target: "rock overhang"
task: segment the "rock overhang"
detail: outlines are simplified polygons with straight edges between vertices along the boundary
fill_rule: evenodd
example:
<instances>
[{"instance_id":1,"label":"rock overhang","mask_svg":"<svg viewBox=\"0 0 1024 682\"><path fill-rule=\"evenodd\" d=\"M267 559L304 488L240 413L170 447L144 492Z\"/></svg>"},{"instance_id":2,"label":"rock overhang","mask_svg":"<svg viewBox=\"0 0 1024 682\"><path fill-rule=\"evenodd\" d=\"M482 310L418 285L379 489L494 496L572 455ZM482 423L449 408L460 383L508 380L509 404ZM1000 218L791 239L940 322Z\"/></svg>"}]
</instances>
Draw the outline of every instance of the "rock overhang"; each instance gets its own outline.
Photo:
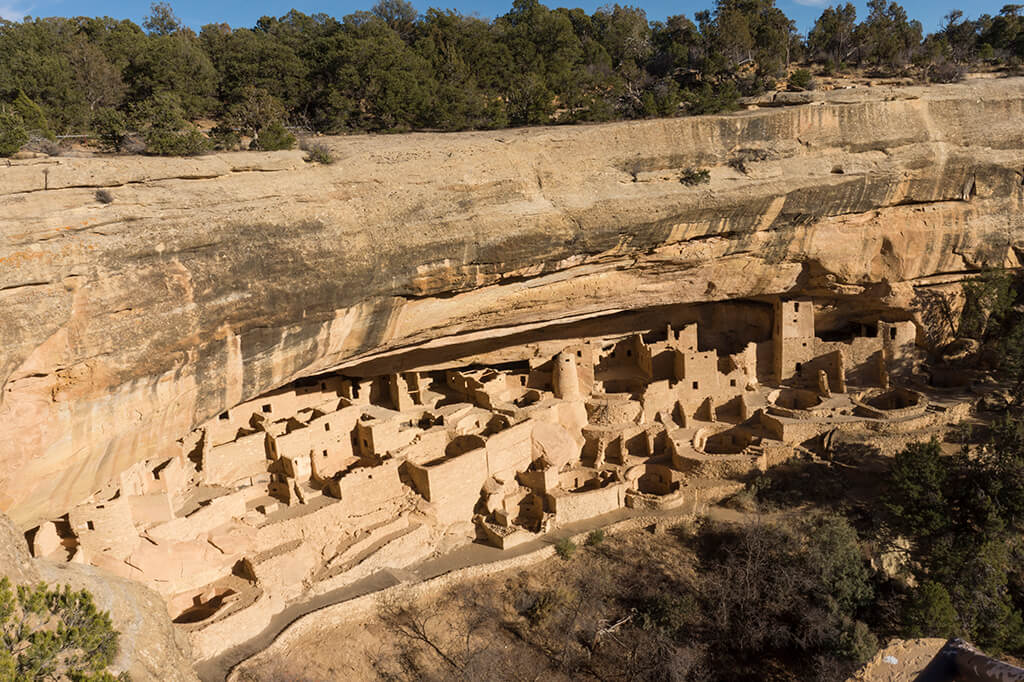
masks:
<instances>
[{"instance_id":1,"label":"rock overhang","mask_svg":"<svg viewBox=\"0 0 1024 682\"><path fill-rule=\"evenodd\" d=\"M399 368L426 363L432 349L466 355L498 348L513 336L683 304L794 293L913 316L920 288L948 286L985 265L1015 264L1021 234L1024 80L1008 79L934 88L820 96L821 102L723 116L483 133L330 139L339 161L331 166L306 165L297 153L217 155L194 160L91 158L19 162L1 169L0 294L5 312L0 322L0 439L10 445L0 464L0 504L22 527L61 512L223 409L307 374L374 361ZM691 187L678 178L689 167L710 168L710 183ZM115 202L101 205L93 197L96 187L109 187ZM733 162L751 148L763 151L739 170Z\"/></svg>"}]
</instances>

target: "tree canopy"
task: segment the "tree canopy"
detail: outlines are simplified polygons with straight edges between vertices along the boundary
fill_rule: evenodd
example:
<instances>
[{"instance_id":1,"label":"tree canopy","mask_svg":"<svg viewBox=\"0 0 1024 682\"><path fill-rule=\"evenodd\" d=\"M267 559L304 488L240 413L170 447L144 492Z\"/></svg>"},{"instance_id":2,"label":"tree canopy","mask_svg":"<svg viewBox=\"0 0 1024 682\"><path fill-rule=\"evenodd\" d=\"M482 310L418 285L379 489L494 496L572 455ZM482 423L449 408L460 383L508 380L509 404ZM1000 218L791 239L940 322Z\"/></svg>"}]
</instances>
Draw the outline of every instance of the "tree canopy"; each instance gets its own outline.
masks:
<instances>
[{"instance_id":1,"label":"tree canopy","mask_svg":"<svg viewBox=\"0 0 1024 682\"><path fill-rule=\"evenodd\" d=\"M711 9L651 22L642 8L613 4L589 14L580 9L549 8L537 0L515 0L507 12L491 21L433 8L420 15L406 0L380 0L369 9L337 18L321 13L309 15L294 10L281 17L263 17L252 28L210 23L197 33L183 25L168 2L155 2L142 25L110 17L28 18L20 22L0 21L0 119L5 153L24 136L100 132L114 110L133 122L159 98L173 97L184 123L211 119L232 130L222 140L257 134L254 129L278 123L315 132L455 130L712 113L735 107L738 97L784 86L795 63L809 58L833 69L857 66L895 73L913 63L966 64L978 59L1009 60L1024 58L1021 5L1005 5L998 15L969 20L954 9L936 33L923 38L921 26L896 1L872 0L861 23L851 3L826 8L805 40L774 0L717 0ZM254 91L274 105L258 107L269 115L256 126L238 116L239 108L252 108ZM958 67L942 72L941 79L955 79Z\"/></svg>"}]
</instances>

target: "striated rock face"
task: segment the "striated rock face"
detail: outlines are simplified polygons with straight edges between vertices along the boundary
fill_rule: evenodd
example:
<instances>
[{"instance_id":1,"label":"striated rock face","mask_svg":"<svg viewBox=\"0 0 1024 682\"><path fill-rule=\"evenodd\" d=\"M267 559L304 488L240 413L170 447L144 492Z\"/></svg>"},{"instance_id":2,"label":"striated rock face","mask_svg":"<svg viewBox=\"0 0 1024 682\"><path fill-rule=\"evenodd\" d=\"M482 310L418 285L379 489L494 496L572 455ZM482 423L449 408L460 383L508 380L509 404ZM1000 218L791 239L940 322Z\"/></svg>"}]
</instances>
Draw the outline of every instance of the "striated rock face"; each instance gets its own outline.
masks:
<instances>
[{"instance_id":1,"label":"striated rock face","mask_svg":"<svg viewBox=\"0 0 1024 682\"><path fill-rule=\"evenodd\" d=\"M807 295L834 305L818 315L823 325L842 325L859 314L918 320L935 340L948 333L924 300L986 265L1015 265L1023 236L1024 79L1007 79L925 89L847 91L798 106L751 111L729 116L468 134L338 138L329 142L339 160L331 166L306 165L300 153L228 154L186 160L61 158L0 166L0 494L0 506L21 528L65 512L136 461L173 455L174 440L226 408L304 375L344 366L352 374L408 369L497 352L517 340L572 337L582 325L614 326L670 306L774 295ZM710 183L688 186L678 178L687 167L710 168ZM109 188L113 203L96 201L97 187Z\"/></svg>"}]
</instances>

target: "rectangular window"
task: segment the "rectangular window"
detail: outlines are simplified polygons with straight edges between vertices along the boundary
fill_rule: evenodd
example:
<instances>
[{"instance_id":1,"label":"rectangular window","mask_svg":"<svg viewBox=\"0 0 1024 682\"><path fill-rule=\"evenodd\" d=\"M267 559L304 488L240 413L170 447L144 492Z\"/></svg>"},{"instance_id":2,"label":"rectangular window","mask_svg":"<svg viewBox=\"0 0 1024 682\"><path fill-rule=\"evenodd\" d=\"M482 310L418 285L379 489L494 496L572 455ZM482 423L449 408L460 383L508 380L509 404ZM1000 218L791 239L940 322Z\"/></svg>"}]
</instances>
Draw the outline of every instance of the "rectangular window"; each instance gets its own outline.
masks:
<instances>
[{"instance_id":1,"label":"rectangular window","mask_svg":"<svg viewBox=\"0 0 1024 682\"><path fill-rule=\"evenodd\" d=\"M730 385L731 387L735 387L737 384L736 379L731 379L730 381Z\"/></svg>"},{"instance_id":2,"label":"rectangular window","mask_svg":"<svg viewBox=\"0 0 1024 682\"><path fill-rule=\"evenodd\" d=\"M890 328L890 339L895 340L896 338L897 333L897 329L893 327L894 328Z\"/></svg>"},{"instance_id":3,"label":"rectangular window","mask_svg":"<svg viewBox=\"0 0 1024 682\"><path fill-rule=\"evenodd\" d=\"M696 390L697 389L699 389L699 382L697 381L693 381L692 384L692 388Z\"/></svg>"},{"instance_id":4,"label":"rectangular window","mask_svg":"<svg viewBox=\"0 0 1024 682\"><path fill-rule=\"evenodd\" d=\"M262 409L262 412L266 413L270 413L271 411L271 405L269 404L264 404L261 409Z\"/></svg>"},{"instance_id":5,"label":"rectangular window","mask_svg":"<svg viewBox=\"0 0 1024 682\"><path fill-rule=\"evenodd\" d=\"M91 521L87 521L87 528L90 530L95 530L95 529L93 521L89 520Z\"/></svg>"},{"instance_id":6,"label":"rectangular window","mask_svg":"<svg viewBox=\"0 0 1024 682\"><path fill-rule=\"evenodd\" d=\"M219 420L228 420L229 418L229 413L226 411L219 415Z\"/></svg>"}]
</instances>

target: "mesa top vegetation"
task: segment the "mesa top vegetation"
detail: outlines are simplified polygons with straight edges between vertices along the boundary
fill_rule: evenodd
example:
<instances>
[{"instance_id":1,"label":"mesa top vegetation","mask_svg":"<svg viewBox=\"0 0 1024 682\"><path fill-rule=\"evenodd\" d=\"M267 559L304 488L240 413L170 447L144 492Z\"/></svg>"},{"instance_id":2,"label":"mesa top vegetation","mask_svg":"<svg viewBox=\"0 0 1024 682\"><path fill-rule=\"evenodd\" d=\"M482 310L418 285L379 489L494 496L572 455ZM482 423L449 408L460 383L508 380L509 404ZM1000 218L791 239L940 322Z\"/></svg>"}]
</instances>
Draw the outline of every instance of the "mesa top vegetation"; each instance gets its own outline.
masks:
<instances>
[{"instance_id":1,"label":"mesa top vegetation","mask_svg":"<svg viewBox=\"0 0 1024 682\"><path fill-rule=\"evenodd\" d=\"M9 155L34 138L37 145L57 134L90 134L113 151L126 147L134 132L150 153L194 154L212 147L235 148L243 135L264 149L291 147L295 142L281 124L312 132L452 130L709 113L734 108L739 97L776 87L786 76L794 90L815 87L810 70L791 68L801 61L827 73L855 66L886 75L907 74L928 80L957 80L972 61L1015 66L1024 52L1022 5L1005 5L999 14L968 21L960 10L949 13L941 30L927 37L898 3L871 0L867 17L859 24L853 4L827 8L805 39L773 0L719 0L713 9L650 23L641 8L610 5L589 15L580 9L549 9L535 0L515 0L509 12L492 21L432 8L421 16L406 0L380 0L372 9L337 18L321 13L310 16L293 10L281 18L262 17L252 29L210 23L197 34L180 23L167 3L155 3L143 26L109 17L30 18L18 23L0 20L0 154ZM202 135L192 124L204 119L217 126Z\"/></svg>"}]
</instances>

